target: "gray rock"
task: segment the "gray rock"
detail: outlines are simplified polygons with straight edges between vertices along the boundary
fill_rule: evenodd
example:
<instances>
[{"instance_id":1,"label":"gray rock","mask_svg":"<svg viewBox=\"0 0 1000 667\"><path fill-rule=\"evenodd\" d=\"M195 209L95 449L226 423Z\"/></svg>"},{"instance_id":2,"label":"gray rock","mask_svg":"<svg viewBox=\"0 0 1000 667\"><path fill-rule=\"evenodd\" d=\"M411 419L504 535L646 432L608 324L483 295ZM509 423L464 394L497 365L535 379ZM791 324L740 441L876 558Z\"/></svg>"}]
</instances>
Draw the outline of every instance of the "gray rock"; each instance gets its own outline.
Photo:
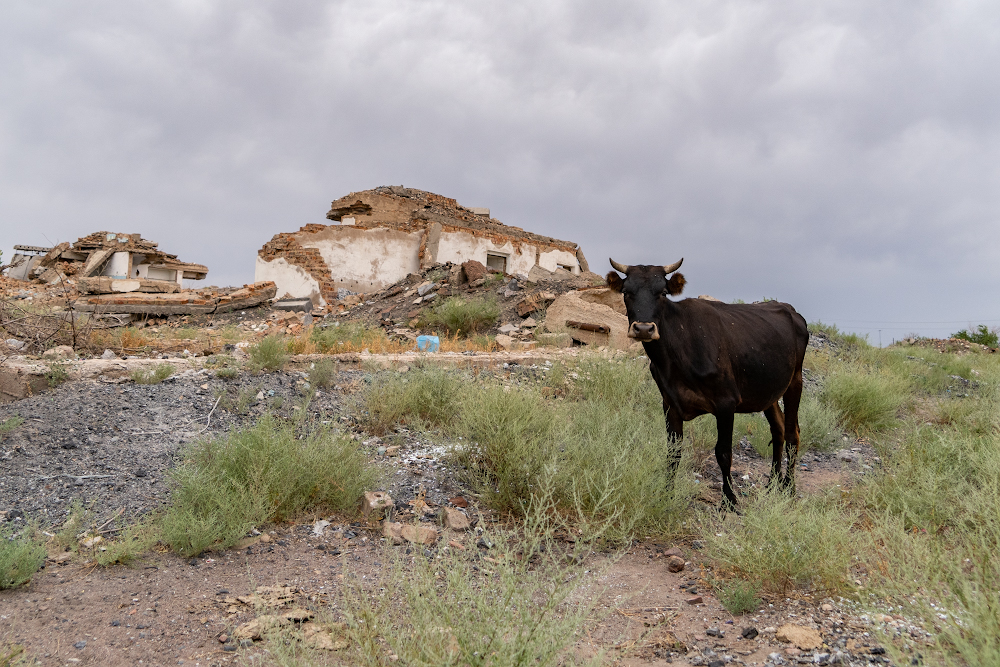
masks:
<instances>
[{"instance_id":1,"label":"gray rock","mask_svg":"<svg viewBox=\"0 0 1000 667\"><path fill-rule=\"evenodd\" d=\"M116 354L109 349L107 349L102 353L101 358L107 360L114 359L118 358Z\"/></svg>"},{"instance_id":2,"label":"gray rock","mask_svg":"<svg viewBox=\"0 0 1000 667\"><path fill-rule=\"evenodd\" d=\"M24 348L26 343L17 339L11 338L5 341L7 347L13 350L20 350Z\"/></svg>"},{"instance_id":3,"label":"gray rock","mask_svg":"<svg viewBox=\"0 0 1000 667\"><path fill-rule=\"evenodd\" d=\"M424 296L434 289L436 287L436 283L427 281L418 286L417 291L419 296Z\"/></svg>"}]
</instances>

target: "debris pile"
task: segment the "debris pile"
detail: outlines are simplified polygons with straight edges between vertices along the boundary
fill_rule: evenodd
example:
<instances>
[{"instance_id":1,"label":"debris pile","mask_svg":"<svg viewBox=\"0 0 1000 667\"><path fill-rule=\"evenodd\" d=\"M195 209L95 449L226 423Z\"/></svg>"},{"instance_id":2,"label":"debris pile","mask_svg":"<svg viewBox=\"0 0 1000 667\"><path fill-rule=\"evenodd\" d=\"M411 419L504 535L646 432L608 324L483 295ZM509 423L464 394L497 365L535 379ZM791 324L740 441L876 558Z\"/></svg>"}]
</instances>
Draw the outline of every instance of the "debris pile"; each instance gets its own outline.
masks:
<instances>
[{"instance_id":1,"label":"debris pile","mask_svg":"<svg viewBox=\"0 0 1000 667\"><path fill-rule=\"evenodd\" d=\"M114 233L101 231L82 237L72 244L65 242L51 248L28 246L14 246L15 254L9 274L12 278L52 285L66 282L71 276L80 281L80 290L85 293L142 292L172 292L180 289L182 279L204 279L209 271L204 265L182 262L174 255L159 250L157 243L143 238L138 234Z\"/></svg>"}]
</instances>

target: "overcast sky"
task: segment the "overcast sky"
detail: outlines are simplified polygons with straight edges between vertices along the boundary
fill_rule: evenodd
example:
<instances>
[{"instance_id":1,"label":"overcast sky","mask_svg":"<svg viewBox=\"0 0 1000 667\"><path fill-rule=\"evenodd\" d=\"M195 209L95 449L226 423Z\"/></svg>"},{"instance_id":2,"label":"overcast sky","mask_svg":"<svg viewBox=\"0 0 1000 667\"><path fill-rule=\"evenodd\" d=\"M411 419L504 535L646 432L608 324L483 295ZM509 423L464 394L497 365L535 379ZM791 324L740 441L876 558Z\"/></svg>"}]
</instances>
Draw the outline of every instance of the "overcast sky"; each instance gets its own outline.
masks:
<instances>
[{"instance_id":1,"label":"overcast sky","mask_svg":"<svg viewBox=\"0 0 1000 667\"><path fill-rule=\"evenodd\" d=\"M324 220L331 201L353 191L399 183L456 198L465 206L487 206L500 221L581 244L594 271L605 273L609 255L622 263L670 263L683 256L689 294L755 300L767 296L790 302L805 316L888 341L911 332L942 336L974 323L1000 324L1000 3L953 0L689 2L472 2L360 0L356 2L44 2L14 0L0 4L0 246L8 259L13 244L49 245L100 230L140 232L183 260L208 264L211 285L252 282L256 251L275 234Z\"/></svg>"}]
</instances>

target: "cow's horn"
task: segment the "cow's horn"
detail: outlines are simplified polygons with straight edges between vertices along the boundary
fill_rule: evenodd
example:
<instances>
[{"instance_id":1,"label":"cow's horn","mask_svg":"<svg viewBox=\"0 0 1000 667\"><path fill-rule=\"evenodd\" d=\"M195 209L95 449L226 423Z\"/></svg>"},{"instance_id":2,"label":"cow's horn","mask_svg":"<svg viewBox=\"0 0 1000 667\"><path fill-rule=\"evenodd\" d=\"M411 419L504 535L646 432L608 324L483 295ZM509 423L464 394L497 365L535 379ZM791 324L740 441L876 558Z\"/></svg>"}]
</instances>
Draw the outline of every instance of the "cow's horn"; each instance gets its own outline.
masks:
<instances>
[{"instance_id":1,"label":"cow's horn","mask_svg":"<svg viewBox=\"0 0 1000 667\"><path fill-rule=\"evenodd\" d=\"M663 268L666 274L672 273L678 269L681 265L684 259L682 258L673 264L665 266Z\"/></svg>"},{"instance_id":2,"label":"cow's horn","mask_svg":"<svg viewBox=\"0 0 1000 667\"><path fill-rule=\"evenodd\" d=\"M630 267L619 263L614 260L609 258L610 263L613 268L618 271L627 275Z\"/></svg>"}]
</instances>

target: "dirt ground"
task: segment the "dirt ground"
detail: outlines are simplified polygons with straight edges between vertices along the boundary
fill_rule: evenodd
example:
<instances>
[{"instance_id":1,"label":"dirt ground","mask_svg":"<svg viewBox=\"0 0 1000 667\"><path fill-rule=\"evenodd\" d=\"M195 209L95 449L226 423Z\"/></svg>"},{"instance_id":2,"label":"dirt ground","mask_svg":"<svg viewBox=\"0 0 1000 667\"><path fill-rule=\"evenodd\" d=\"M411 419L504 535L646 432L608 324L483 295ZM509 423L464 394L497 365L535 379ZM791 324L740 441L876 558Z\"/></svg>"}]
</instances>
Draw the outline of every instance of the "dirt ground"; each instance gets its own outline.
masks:
<instances>
[{"instance_id":1,"label":"dirt ground","mask_svg":"<svg viewBox=\"0 0 1000 667\"><path fill-rule=\"evenodd\" d=\"M57 563L55 553L29 585L0 593L0 644L20 644L41 665L219 665L239 663L265 650L259 644L241 648L231 640L233 628L253 618L254 607L236 601L261 585L292 586L297 605L312 609L336 607L345 576L376 577L384 566L385 549L379 528L347 523L343 517L325 517L332 523L318 536L310 523L281 525L240 548L187 560L158 549L131 567L98 568L82 555ZM0 441L0 520L18 522L36 518L51 526L62 521L71 502L78 499L109 531L165 502L168 473L186 443L251 421L268 409L290 416L300 409L305 370L226 379L193 370L155 386L97 379L73 381L38 396L0 406L0 420L19 414L26 422ZM767 600L757 614L736 618L726 612L709 587L698 543L666 544L644 538L613 563L606 554L592 554L586 562L589 575L580 594L598 597L597 621L576 649L583 654L604 650L609 663L624 665L698 664L890 664L872 637L875 623L900 623L900 619L869 619L839 601L802 597ZM356 432L373 464L384 468L385 490L403 504L422 491L431 504L444 505L459 494L473 501L471 512L487 518L443 463L444 445L404 431L384 440ZM798 476L800 493L849 484L873 462L874 453L862 443L846 443L840 454L805 454ZM350 407L355 391L366 382L366 370L341 371L336 388L318 393L307 408L315 419L338 420L350 431ZM800 652L776 638L775 630L786 623L818 625L827 647ZM763 482L769 466L744 440L735 447L734 477L743 485ZM718 504L720 484L714 459L700 466L704 503ZM682 572L667 571L669 549L677 548L687 564ZM221 394L233 400L253 396L241 410L219 408ZM476 532L443 536L439 548L451 540L475 542ZM386 456L382 447L400 444L399 456ZM509 367L501 372L532 372L530 368ZM755 628L757 636L744 639L744 628Z\"/></svg>"}]
</instances>

